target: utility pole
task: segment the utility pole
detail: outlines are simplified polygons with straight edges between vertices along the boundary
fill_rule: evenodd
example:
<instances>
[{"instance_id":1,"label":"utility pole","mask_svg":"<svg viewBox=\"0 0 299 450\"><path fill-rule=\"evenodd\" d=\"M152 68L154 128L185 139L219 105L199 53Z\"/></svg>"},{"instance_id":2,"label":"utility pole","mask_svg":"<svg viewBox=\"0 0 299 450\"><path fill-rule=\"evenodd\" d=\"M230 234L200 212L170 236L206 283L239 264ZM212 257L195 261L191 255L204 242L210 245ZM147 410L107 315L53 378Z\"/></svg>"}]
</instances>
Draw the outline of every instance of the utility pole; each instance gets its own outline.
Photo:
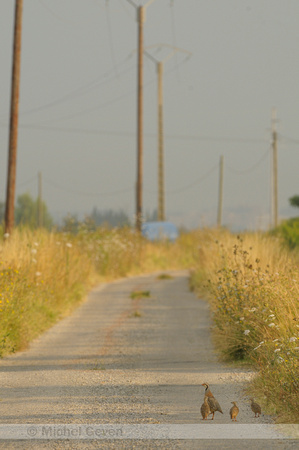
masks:
<instances>
[{"instance_id":1,"label":"utility pole","mask_svg":"<svg viewBox=\"0 0 299 450\"><path fill-rule=\"evenodd\" d=\"M158 80L158 221L165 221L165 211L164 178L164 140L163 117L164 102L163 101L163 81L164 63L167 61L178 52L182 52L187 53L190 58L191 53L185 50L179 48L164 44L158 44L149 47L144 51L145 55L155 63L157 68ZM155 48L162 49L163 47L170 48L170 54L169 52L163 60L157 60L154 56L146 50Z\"/></svg>"},{"instance_id":2,"label":"utility pole","mask_svg":"<svg viewBox=\"0 0 299 450\"><path fill-rule=\"evenodd\" d=\"M42 176L41 172L38 172L38 226L40 229L43 225L43 213L42 196Z\"/></svg>"},{"instance_id":3,"label":"utility pole","mask_svg":"<svg viewBox=\"0 0 299 450\"><path fill-rule=\"evenodd\" d=\"M223 183L224 163L224 157L220 155L219 177L219 187L218 206L217 225L219 227L221 227L222 223L222 219L223 199Z\"/></svg>"},{"instance_id":4,"label":"utility pole","mask_svg":"<svg viewBox=\"0 0 299 450\"><path fill-rule=\"evenodd\" d=\"M15 14L14 33L13 56L12 76L11 93L10 120L9 150L8 159L7 183L6 198L5 221L5 233L10 234L14 226L14 206L15 196L16 174L17 147L18 127L19 96L20 76L21 50L22 15L23 7L23 0L15 0Z\"/></svg>"},{"instance_id":5,"label":"utility pole","mask_svg":"<svg viewBox=\"0 0 299 450\"><path fill-rule=\"evenodd\" d=\"M158 78L158 221L165 221L165 208L164 185L164 146L163 123L163 62L158 62L157 66Z\"/></svg>"},{"instance_id":6,"label":"utility pole","mask_svg":"<svg viewBox=\"0 0 299 450\"><path fill-rule=\"evenodd\" d=\"M276 110L274 107L272 110L272 180L273 186L272 184L273 193L272 191L273 213L273 226L276 227L278 226L278 161L277 140L277 136L276 125L277 121L276 116Z\"/></svg>"},{"instance_id":7,"label":"utility pole","mask_svg":"<svg viewBox=\"0 0 299 450\"><path fill-rule=\"evenodd\" d=\"M126 0L137 9L138 33L138 86L137 93L138 91L137 108L137 171L136 194L136 229L141 233L143 202L143 169L143 50L144 44L143 31L145 19L146 8L156 0L150 0L143 6L138 6L131 0Z\"/></svg>"}]
</instances>

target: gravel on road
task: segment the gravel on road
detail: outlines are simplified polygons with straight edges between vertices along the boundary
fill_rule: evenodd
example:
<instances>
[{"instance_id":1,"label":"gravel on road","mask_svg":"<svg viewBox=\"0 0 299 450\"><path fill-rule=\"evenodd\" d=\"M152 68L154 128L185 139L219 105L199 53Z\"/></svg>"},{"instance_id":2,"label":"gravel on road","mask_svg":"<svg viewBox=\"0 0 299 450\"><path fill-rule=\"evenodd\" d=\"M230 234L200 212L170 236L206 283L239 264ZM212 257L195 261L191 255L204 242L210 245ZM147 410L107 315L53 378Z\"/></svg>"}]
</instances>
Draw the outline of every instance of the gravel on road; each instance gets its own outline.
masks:
<instances>
[{"instance_id":1,"label":"gravel on road","mask_svg":"<svg viewBox=\"0 0 299 450\"><path fill-rule=\"evenodd\" d=\"M232 368L219 362L212 345L210 332L211 324L208 302L199 299L189 290L187 271L169 272L169 279L160 279L157 274L124 279L101 285L92 291L85 302L70 316L62 320L30 345L29 349L1 360L0 415L3 424L202 424L200 409L204 396L204 388L201 383L208 382L224 413L216 412L214 421L209 420L206 425L231 424L229 413L232 401L236 401L240 409L238 424L273 424L273 419L265 414L255 419L244 391L246 384L255 374L250 370ZM15 440L0 441L0 448L35 449L140 448L184 448L188 449L231 448L295 448L297 441L293 440L188 440L82 440L76 439ZM150 297L131 298L131 293L137 291L150 291Z\"/></svg>"}]
</instances>

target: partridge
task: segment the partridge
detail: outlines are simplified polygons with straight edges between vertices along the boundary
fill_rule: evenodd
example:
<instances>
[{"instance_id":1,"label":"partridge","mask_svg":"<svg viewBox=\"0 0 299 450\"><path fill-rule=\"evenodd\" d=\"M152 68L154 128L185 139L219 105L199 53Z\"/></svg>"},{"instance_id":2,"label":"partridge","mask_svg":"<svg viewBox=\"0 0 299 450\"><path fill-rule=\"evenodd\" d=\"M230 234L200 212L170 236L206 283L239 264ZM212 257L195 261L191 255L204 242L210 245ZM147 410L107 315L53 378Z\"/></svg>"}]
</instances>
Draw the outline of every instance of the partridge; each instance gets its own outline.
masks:
<instances>
[{"instance_id":1,"label":"partridge","mask_svg":"<svg viewBox=\"0 0 299 450\"><path fill-rule=\"evenodd\" d=\"M261 413L261 406L257 403L255 402L253 398L250 398L251 402L251 410L255 413L255 417L259 417Z\"/></svg>"},{"instance_id":2,"label":"partridge","mask_svg":"<svg viewBox=\"0 0 299 450\"><path fill-rule=\"evenodd\" d=\"M204 398L204 402L201 407L202 420L207 420L208 415L211 413L210 408L208 401L208 397L206 395Z\"/></svg>"},{"instance_id":3,"label":"partridge","mask_svg":"<svg viewBox=\"0 0 299 450\"><path fill-rule=\"evenodd\" d=\"M218 411L223 414L223 412L219 403L214 396L211 391L208 383L204 383L201 385L205 386L205 396L209 397L208 398L208 402L210 409L210 414L212 414L212 420L214 419L214 415L216 411Z\"/></svg>"},{"instance_id":4,"label":"partridge","mask_svg":"<svg viewBox=\"0 0 299 450\"><path fill-rule=\"evenodd\" d=\"M237 421L237 419L236 418L239 412L239 409L236 402L234 401L230 403L234 404L233 405L230 410L230 416L232 420L233 421Z\"/></svg>"}]
</instances>

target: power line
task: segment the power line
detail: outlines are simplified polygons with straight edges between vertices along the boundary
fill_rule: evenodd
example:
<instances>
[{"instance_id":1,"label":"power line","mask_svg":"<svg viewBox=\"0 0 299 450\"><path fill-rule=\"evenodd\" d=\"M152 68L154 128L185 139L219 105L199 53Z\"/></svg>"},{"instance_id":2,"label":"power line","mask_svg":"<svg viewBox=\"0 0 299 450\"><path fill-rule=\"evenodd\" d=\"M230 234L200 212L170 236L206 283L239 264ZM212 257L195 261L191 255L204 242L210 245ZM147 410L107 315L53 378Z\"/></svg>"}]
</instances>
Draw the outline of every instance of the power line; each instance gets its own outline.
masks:
<instances>
[{"instance_id":1,"label":"power line","mask_svg":"<svg viewBox=\"0 0 299 450\"><path fill-rule=\"evenodd\" d=\"M174 2L175 1L171 0L170 4L171 18L171 26L172 34L173 46L176 47L177 47L176 28L175 24L174 7ZM180 82L180 76L178 62L178 57L177 53L174 55L175 59L175 67L178 81Z\"/></svg>"},{"instance_id":2,"label":"power line","mask_svg":"<svg viewBox=\"0 0 299 450\"><path fill-rule=\"evenodd\" d=\"M69 20L64 17L59 16L56 12L51 9L47 4L45 4L43 0L39 0L39 2L47 11L49 13L54 17L60 21L65 23L70 24L77 26L78 24L75 23Z\"/></svg>"},{"instance_id":3,"label":"power line","mask_svg":"<svg viewBox=\"0 0 299 450\"><path fill-rule=\"evenodd\" d=\"M87 85L79 87L65 95L53 101L35 108L21 112L20 115L23 116L46 110L55 106L59 104L65 103L66 101L73 100L86 94L104 84L114 81L115 77L110 78L106 80L100 81L103 77L108 75L111 71L116 69L112 68L104 74L102 76L98 77L87 84ZM134 68L134 65L129 65L131 66L123 70L120 74L122 75L130 71ZM131 55L121 63L118 65L122 65Z\"/></svg>"},{"instance_id":4,"label":"power line","mask_svg":"<svg viewBox=\"0 0 299 450\"><path fill-rule=\"evenodd\" d=\"M178 189L173 190L169 191L166 191L167 194L175 194L183 192L192 188L203 182L207 177L217 169L218 169L219 165L217 164L214 166L207 172L199 178L197 179L193 182L185 186Z\"/></svg>"},{"instance_id":5,"label":"power line","mask_svg":"<svg viewBox=\"0 0 299 450\"><path fill-rule=\"evenodd\" d=\"M269 155L269 152L270 148L266 150L266 151L262 156L254 165L247 169L243 170L239 170L232 168L228 166L228 169L232 172L236 174L241 174L248 173L256 169L261 163L265 158L265 157Z\"/></svg>"},{"instance_id":6,"label":"power line","mask_svg":"<svg viewBox=\"0 0 299 450\"><path fill-rule=\"evenodd\" d=\"M22 187L32 183L32 182L36 182L36 177L34 177L30 178L30 179L19 184L17 182L17 187L18 189Z\"/></svg>"},{"instance_id":7,"label":"power line","mask_svg":"<svg viewBox=\"0 0 299 450\"><path fill-rule=\"evenodd\" d=\"M106 0L105 5L106 18L107 22L108 30L109 41L109 45L111 56L112 61L115 71L116 77L118 78L119 76L116 65L115 59L115 55L113 41L113 35L112 30L110 17L109 0Z\"/></svg>"},{"instance_id":8,"label":"power line","mask_svg":"<svg viewBox=\"0 0 299 450\"><path fill-rule=\"evenodd\" d=\"M294 144L299 144L299 139L292 138L290 137L279 134L278 135L278 139L287 141L287 143Z\"/></svg>"},{"instance_id":9,"label":"power line","mask_svg":"<svg viewBox=\"0 0 299 450\"><path fill-rule=\"evenodd\" d=\"M20 124L19 127L25 129L42 130L40 131L60 132L77 134L98 135L107 135L121 137L126 137L131 138L136 136L136 132L130 132L114 130L82 129L78 128L56 127L50 127L45 125L35 124ZM253 138L223 137L190 135L165 134L166 139L171 139L187 141L193 141L220 142L233 143L246 144L251 143L262 144L269 143L267 139ZM154 133L144 133L144 136L150 138L156 138L158 134ZM5 127L8 125L4 123L0 123L0 126Z\"/></svg>"},{"instance_id":10,"label":"power line","mask_svg":"<svg viewBox=\"0 0 299 450\"><path fill-rule=\"evenodd\" d=\"M107 196L119 195L119 194L133 191L133 187L123 189L109 192L96 192L98 193L85 192L71 189L63 186L47 178L44 178L44 181L48 184L57 189L70 193L78 195L93 197L100 196Z\"/></svg>"}]
</instances>

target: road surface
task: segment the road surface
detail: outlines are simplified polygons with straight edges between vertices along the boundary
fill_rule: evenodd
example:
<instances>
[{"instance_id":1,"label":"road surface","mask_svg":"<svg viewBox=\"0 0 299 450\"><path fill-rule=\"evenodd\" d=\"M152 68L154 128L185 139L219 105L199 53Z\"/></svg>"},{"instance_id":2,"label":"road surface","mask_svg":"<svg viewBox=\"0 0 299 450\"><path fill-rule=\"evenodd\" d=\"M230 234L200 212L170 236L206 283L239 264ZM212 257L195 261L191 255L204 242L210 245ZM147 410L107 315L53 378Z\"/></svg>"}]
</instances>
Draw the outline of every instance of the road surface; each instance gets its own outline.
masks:
<instances>
[{"instance_id":1,"label":"road surface","mask_svg":"<svg viewBox=\"0 0 299 450\"><path fill-rule=\"evenodd\" d=\"M238 424L272 423L271 417L264 415L259 419L255 419L243 391L245 384L253 375L249 370L233 369L218 362L211 342L210 329L211 325L208 304L189 291L187 272L171 272L171 278L162 280L156 274L124 279L100 286L92 291L86 301L70 316L61 321L33 343L28 350L1 360L0 415L2 424L60 425L65 424L163 424L167 425L198 424L205 426L232 426L228 413L232 401L237 401L240 408ZM231 448L295 448L296 441L216 440L127 440L71 439L67 439L19 440L15 439L0 441L0 448L35 449L138 448L184 448L188 449ZM207 381L222 407L224 414L216 413L215 420L204 424L201 420L200 409L204 395L204 387L200 384ZM130 294L135 291L150 291L150 297L132 299Z\"/></svg>"}]
</instances>

